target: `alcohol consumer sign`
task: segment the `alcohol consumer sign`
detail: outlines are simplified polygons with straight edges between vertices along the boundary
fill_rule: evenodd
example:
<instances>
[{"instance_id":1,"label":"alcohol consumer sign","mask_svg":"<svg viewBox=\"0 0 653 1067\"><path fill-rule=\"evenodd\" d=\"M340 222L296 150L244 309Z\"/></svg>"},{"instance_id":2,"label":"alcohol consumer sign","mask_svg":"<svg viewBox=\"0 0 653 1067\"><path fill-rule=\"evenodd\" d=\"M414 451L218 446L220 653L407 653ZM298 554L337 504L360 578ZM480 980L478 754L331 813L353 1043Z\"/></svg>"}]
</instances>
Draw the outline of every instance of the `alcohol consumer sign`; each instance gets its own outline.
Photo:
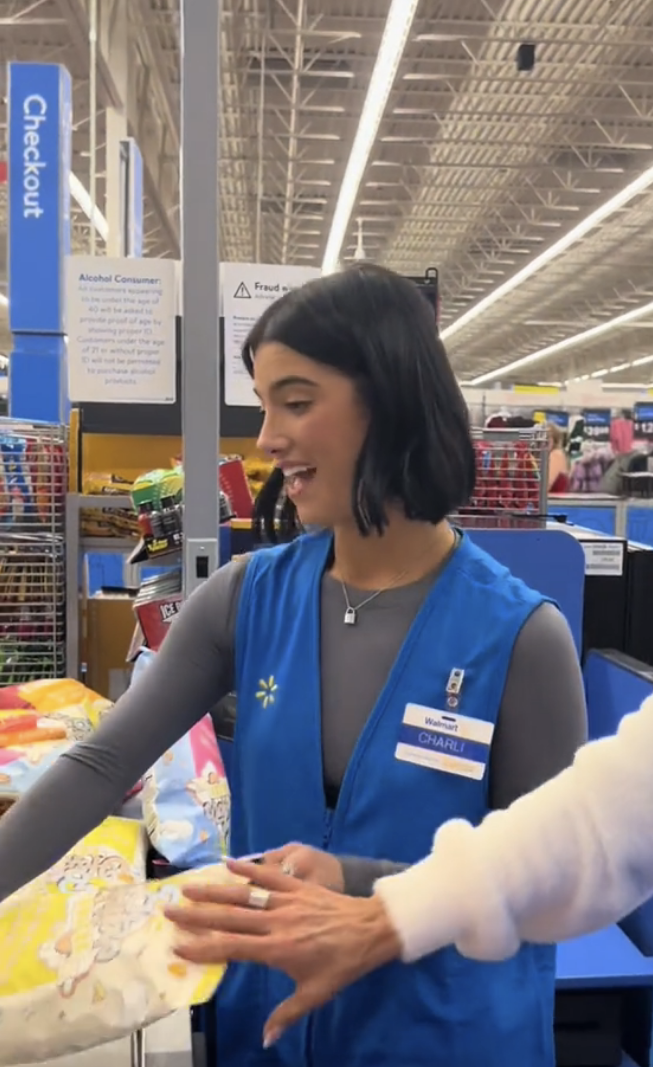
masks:
<instances>
[{"instance_id":1,"label":"alcohol consumer sign","mask_svg":"<svg viewBox=\"0 0 653 1067\"><path fill-rule=\"evenodd\" d=\"M611 410L608 408L587 408L582 411L582 416L584 424L584 438L587 440L597 444L606 444L610 442Z\"/></svg>"},{"instance_id":2,"label":"alcohol consumer sign","mask_svg":"<svg viewBox=\"0 0 653 1067\"><path fill-rule=\"evenodd\" d=\"M175 321L177 306L177 264L171 259L117 259L100 257L78 256L67 260L67 308L69 395L72 402L174 404L176 393L176 354Z\"/></svg>"}]
</instances>

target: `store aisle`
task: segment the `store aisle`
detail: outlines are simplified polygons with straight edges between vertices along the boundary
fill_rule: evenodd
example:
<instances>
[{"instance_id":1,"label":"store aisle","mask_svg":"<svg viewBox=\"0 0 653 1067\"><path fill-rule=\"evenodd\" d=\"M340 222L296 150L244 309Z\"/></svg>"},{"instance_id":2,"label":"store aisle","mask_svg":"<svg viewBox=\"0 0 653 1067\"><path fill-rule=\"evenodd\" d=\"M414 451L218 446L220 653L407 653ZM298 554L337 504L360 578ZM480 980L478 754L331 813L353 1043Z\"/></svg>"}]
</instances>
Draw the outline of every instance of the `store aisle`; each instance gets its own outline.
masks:
<instances>
[{"instance_id":1,"label":"store aisle","mask_svg":"<svg viewBox=\"0 0 653 1067\"><path fill-rule=\"evenodd\" d=\"M190 1026L189 1015L186 1011L178 1013L154 1025L147 1030L146 1039L146 1067L192 1067ZM130 1067L130 1044L128 1040L122 1040L97 1049L48 1062L42 1067Z\"/></svg>"}]
</instances>

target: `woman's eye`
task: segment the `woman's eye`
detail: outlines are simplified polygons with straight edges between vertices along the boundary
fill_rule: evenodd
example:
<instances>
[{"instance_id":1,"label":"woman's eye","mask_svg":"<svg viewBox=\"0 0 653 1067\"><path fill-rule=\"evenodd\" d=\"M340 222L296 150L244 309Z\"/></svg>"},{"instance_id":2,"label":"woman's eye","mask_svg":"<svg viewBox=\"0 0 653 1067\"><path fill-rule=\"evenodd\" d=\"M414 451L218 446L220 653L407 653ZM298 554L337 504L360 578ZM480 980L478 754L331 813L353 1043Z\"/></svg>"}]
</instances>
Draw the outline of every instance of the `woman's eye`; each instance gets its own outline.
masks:
<instances>
[{"instance_id":1,"label":"woman's eye","mask_svg":"<svg viewBox=\"0 0 653 1067\"><path fill-rule=\"evenodd\" d=\"M300 414L308 410L310 406L310 401L306 400L299 400L295 401L288 401L285 406L290 411L296 414Z\"/></svg>"}]
</instances>

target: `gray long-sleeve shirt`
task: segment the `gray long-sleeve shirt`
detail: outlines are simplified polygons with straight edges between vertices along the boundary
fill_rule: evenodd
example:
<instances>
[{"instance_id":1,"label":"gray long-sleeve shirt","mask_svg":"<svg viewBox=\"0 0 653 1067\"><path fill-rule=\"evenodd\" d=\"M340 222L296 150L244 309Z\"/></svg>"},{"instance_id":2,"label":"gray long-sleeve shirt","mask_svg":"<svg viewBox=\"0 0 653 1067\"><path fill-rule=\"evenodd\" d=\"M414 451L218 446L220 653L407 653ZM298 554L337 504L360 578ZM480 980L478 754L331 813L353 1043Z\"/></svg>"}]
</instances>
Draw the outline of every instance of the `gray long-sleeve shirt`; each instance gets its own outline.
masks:
<instances>
[{"instance_id":1,"label":"gray long-sleeve shirt","mask_svg":"<svg viewBox=\"0 0 653 1067\"><path fill-rule=\"evenodd\" d=\"M119 806L123 796L160 755L234 687L234 644L235 626L246 560L223 566L189 600L173 625L158 657L141 678L119 701L93 737L67 752L0 822L0 900L57 861L69 848ZM587 733L583 684L573 640L563 616L547 603L534 612L516 641L490 755L489 778L491 806L503 807L568 766ZM323 759L326 795L335 797L354 746L407 633L434 580L432 575L410 585L388 590L360 610L357 626L343 626L344 602L341 584L325 573L321 594L321 667ZM362 894L393 864L349 858L344 862L347 892ZM370 595L349 588L353 605Z\"/></svg>"}]
</instances>

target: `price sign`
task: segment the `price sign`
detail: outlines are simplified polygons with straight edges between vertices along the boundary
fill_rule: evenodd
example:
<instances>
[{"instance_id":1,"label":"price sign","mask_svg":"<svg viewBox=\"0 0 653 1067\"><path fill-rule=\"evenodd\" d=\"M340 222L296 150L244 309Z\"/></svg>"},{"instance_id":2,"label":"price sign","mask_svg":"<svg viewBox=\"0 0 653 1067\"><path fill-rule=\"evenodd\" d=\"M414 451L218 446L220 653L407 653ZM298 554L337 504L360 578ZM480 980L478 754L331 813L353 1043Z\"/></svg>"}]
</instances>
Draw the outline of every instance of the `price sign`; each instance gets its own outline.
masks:
<instances>
[{"instance_id":1,"label":"price sign","mask_svg":"<svg viewBox=\"0 0 653 1067\"><path fill-rule=\"evenodd\" d=\"M634 435L636 440L653 441L653 402L637 402L634 407Z\"/></svg>"},{"instance_id":2,"label":"price sign","mask_svg":"<svg viewBox=\"0 0 653 1067\"><path fill-rule=\"evenodd\" d=\"M609 443L610 439L611 413L610 409L604 408L599 408L595 409L584 409L582 413L584 425L584 439L599 444L604 444Z\"/></svg>"},{"instance_id":3,"label":"price sign","mask_svg":"<svg viewBox=\"0 0 653 1067\"><path fill-rule=\"evenodd\" d=\"M569 413L566 411L555 409L557 410L549 410L545 412L546 422L556 426L563 430L567 431L569 424Z\"/></svg>"}]
</instances>

